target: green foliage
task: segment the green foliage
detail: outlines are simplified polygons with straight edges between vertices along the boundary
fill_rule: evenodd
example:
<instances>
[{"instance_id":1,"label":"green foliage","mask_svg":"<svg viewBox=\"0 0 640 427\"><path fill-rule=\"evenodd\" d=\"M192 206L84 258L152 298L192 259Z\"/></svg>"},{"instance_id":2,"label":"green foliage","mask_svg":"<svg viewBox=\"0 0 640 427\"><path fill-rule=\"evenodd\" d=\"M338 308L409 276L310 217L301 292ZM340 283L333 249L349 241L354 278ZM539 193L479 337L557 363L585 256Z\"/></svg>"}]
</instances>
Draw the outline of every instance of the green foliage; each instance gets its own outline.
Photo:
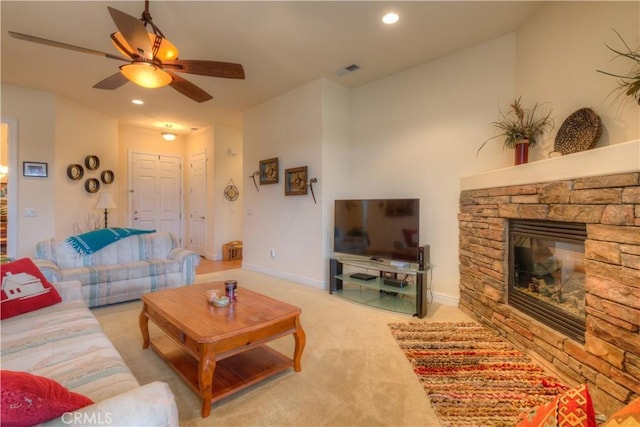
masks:
<instances>
[{"instance_id":1,"label":"green foliage","mask_svg":"<svg viewBox=\"0 0 640 427\"><path fill-rule=\"evenodd\" d=\"M633 51L618 32L614 30L624 46L625 50L617 49L605 44L612 52L616 53L616 57L624 57L629 59L634 62L632 69L629 75L625 76L611 73L597 69L598 72L611 76L619 78L618 82L619 86L618 88L624 95L631 96L640 106L640 47Z\"/></svg>"}]
</instances>

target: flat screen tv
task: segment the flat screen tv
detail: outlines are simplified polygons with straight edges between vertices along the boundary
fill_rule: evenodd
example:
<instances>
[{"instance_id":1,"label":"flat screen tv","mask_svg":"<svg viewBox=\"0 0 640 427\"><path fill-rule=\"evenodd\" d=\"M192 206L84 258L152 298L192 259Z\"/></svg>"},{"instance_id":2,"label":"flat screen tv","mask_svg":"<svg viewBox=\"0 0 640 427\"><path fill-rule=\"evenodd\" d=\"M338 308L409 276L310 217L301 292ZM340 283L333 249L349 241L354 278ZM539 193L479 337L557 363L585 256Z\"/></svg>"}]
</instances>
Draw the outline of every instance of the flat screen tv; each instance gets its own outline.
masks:
<instances>
[{"instance_id":1,"label":"flat screen tv","mask_svg":"<svg viewBox=\"0 0 640 427\"><path fill-rule=\"evenodd\" d=\"M335 200L334 213L334 252L336 253L394 260L417 262L419 241L419 218L420 214L419 199L352 199L350 200Z\"/></svg>"}]
</instances>

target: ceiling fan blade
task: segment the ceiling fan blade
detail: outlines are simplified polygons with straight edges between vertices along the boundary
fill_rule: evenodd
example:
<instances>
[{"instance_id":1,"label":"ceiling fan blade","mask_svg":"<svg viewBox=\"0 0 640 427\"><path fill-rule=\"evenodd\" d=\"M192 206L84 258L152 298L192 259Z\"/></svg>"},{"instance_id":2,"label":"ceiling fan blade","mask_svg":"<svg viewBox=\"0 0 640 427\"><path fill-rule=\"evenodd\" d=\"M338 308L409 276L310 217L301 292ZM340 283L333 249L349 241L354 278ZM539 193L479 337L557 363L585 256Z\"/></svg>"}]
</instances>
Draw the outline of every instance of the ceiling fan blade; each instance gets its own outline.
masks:
<instances>
[{"instance_id":1,"label":"ceiling fan blade","mask_svg":"<svg viewBox=\"0 0 640 427\"><path fill-rule=\"evenodd\" d=\"M165 70L173 79L170 85L173 88L184 95L199 103L201 103L212 99L212 96L197 86L183 78L169 71Z\"/></svg>"},{"instance_id":2,"label":"ceiling fan blade","mask_svg":"<svg viewBox=\"0 0 640 427\"><path fill-rule=\"evenodd\" d=\"M113 20L125 40L133 50L133 52L148 60L152 60L153 58L152 46L147 33L144 23L140 20L117 9L107 6Z\"/></svg>"},{"instance_id":3,"label":"ceiling fan blade","mask_svg":"<svg viewBox=\"0 0 640 427\"><path fill-rule=\"evenodd\" d=\"M55 41L38 37L12 31L8 31L8 34L12 37L26 41L37 43L60 48L106 57L106 58L119 60L129 62L129 59L119 56L91 49Z\"/></svg>"},{"instance_id":4,"label":"ceiling fan blade","mask_svg":"<svg viewBox=\"0 0 640 427\"><path fill-rule=\"evenodd\" d=\"M95 84L93 87L94 88L109 90L113 90L120 87L129 81L121 72L112 75Z\"/></svg>"},{"instance_id":5,"label":"ceiling fan blade","mask_svg":"<svg viewBox=\"0 0 640 427\"><path fill-rule=\"evenodd\" d=\"M207 76L235 79L244 79L245 77L244 71L241 64L202 60L175 60L171 61L166 61L162 63L163 68L165 67L170 68L174 71Z\"/></svg>"}]
</instances>

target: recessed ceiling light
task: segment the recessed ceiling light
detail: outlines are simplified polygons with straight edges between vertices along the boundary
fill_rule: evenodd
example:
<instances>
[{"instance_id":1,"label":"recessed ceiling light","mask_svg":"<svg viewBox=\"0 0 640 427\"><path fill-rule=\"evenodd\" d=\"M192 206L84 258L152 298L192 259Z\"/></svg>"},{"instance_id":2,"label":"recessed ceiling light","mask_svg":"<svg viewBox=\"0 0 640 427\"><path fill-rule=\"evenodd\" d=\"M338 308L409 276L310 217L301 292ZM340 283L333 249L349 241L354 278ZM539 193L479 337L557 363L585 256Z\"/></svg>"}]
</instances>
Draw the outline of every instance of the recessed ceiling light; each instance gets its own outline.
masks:
<instances>
[{"instance_id":1,"label":"recessed ceiling light","mask_svg":"<svg viewBox=\"0 0 640 427\"><path fill-rule=\"evenodd\" d=\"M393 12L388 12L390 13L385 14L382 19L382 22L386 24L393 24L399 21L399 16L398 14Z\"/></svg>"},{"instance_id":2,"label":"recessed ceiling light","mask_svg":"<svg viewBox=\"0 0 640 427\"><path fill-rule=\"evenodd\" d=\"M132 103L138 105L143 105L144 103L144 101L139 99L134 99L133 98Z\"/></svg>"}]
</instances>

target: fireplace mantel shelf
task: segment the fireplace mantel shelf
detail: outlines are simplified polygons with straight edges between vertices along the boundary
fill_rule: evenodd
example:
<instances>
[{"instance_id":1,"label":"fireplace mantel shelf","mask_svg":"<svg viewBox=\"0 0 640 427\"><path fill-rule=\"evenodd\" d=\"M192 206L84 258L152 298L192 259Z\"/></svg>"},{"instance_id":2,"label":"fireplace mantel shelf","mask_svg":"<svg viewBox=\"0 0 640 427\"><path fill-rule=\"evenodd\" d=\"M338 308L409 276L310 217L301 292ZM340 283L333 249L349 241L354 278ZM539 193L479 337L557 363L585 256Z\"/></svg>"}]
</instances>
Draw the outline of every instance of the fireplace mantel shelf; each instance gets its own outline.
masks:
<instances>
[{"instance_id":1,"label":"fireplace mantel shelf","mask_svg":"<svg viewBox=\"0 0 640 427\"><path fill-rule=\"evenodd\" d=\"M607 146L559 157L546 159L526 164L496 170L477 175L462 178L460 184L462 191L476 189L500 187L507 185L520 185L580 178L603 175L608 175L640 171L640 140L636 140Z\"/></svg>"}]
</instances>

